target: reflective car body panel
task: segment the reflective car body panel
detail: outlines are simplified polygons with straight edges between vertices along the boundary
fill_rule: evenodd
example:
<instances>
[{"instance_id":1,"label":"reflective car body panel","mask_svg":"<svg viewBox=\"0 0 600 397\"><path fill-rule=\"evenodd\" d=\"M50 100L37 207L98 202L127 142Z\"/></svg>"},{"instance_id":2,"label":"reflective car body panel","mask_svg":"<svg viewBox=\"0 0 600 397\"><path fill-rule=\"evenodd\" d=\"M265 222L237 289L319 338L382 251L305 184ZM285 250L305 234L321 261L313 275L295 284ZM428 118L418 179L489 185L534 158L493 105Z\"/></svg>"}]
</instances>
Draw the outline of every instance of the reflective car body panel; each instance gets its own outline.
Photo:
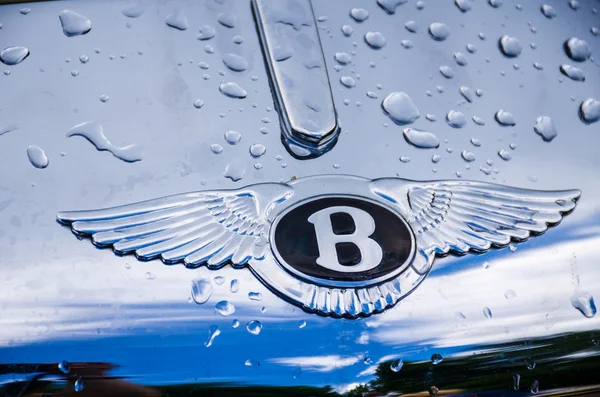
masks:
<instances>
[{"instance_id":1,"label":"reflective car body panel","mask_svg":"<svg viewBox=\"0 0 600 397\"><path fill-rule=\"evenodd\" d=\"M600 123L580 120L580 105L588 98L600 99L598 1L481 1L372 1L312 0L312 6L341 131L333 148L313 159L295 158L282 141L280 119L250 1L117 2L89 0L0 5L0 47L26 47L30 54L15 65L1 64L0 89L0 331L1 395L35 395L73 392L120 395L347 395L404 393L467 394L545 393L550 394L597 393L600 383L600 322L591 299L600 296L600 237L598 144ZM367 318L351 319L325 317L304 311L273 293L246 268L191 268L122 256L80 240L55 220L58 211L111 207L180 193L238 188L257 183L284 182L323 174L354 175L369 179L397 177L413 180L471 180L539 190L579 189L583 192L576 209L543 235L482 254L438 258L423 283L397 305ZM411 124L398 125L382 109L382 100L395 91L409 95L420 114ZM409 127L434 133L440 147L423 149L408 143L402 131ZM579 63L565 52L565 42L574 36L586 42L592 57ZM533 129L541 116L550 117L558 134L548 143ZM208 280L212 293L202 305L192 299L192 280ZM517 38L522 48L517 57L507 57L498 46L503 34ZM66 9L77 13L92 22L87 34L66 33L86 30L86 21L76 19L66 32L59 16ZM434 40L429 30L433 22L446 23L450 33L446 40ZM446 120L449 111L460 111L468 121L462 128L453 128ZM386 43L377 50L364 41L366 32L380 32ZM561 65L577 66L586 77L580 82L561 73ZM227 54L240 55L248 65L235 71L224 63ZM234 83L247 93L243 99L222 94L225 83ZM495 119L499 110L510 112L517 125L503 125ZM359 23L350 15L352 8L365 8L369 17ZM352 58L347 64L335 60L340 51ZM541 7L550 4L557 16L549 18ZM342 76L353 77L354 87L340 83ZM236 308L216 311L223 300Z\"/></svg>"}]
</instances>

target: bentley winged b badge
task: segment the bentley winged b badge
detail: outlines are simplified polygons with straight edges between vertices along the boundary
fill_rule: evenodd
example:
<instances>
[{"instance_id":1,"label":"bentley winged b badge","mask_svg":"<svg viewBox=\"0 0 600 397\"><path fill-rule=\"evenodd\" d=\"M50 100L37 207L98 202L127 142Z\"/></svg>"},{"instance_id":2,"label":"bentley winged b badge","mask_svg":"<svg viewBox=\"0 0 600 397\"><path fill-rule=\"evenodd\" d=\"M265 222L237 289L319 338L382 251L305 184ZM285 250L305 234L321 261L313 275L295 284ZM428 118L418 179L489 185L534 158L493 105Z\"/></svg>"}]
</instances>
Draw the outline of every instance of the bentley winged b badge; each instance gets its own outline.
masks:
<instances>
[{"instance_id":1,"label":"bentley winged b badge","mask_svg":"<svg viewBox=\"0 0 600 397\"><path fill-rule=\"evenodd\" d=\"M76 235L89 236L97 247L111 247L118 254L134 253L141 260L160 259L168 264L181 263L190 268L205 266L215 270L229 264L235 267L247 266L269 288L285 299L307 310L330 316L355 318L383 311L411 293L427 276L437 255L483 252L545 232L549 226L560 222L562 215L574 209L581 192L577 190L545 191L521 189L486 183L462 181L438 181L420 182L397 178L368 179L342 175L325 175L294 180L288 183L263 183L239 189L187 193L101 210L61 212L57 217L61 223L70 225Z\"/></svg>"}]
</instances>

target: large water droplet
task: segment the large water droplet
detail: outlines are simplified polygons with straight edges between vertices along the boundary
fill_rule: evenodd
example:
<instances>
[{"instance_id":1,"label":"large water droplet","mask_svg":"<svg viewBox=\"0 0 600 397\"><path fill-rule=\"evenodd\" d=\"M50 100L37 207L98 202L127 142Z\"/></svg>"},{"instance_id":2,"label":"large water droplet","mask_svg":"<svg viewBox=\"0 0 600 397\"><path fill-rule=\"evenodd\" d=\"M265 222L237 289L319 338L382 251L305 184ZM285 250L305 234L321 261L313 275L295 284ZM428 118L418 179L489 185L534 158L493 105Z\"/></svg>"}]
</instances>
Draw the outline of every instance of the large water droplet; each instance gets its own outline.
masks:
<instances>
[{"instance_id":1,"label":"large water droplet","mask_svg":"<svg viewBox=\"0 0 600 397\"><path fill-rule=\"evenodd\" d=\"M215 28L209 25L204 25L199 28L200 33L197 37L198 40L208 40L214 37L216 33L216 32Z\"/></svg>"},{"instance_id":2,"label":"large water droplet","mask_svg":"<svg viewBox=\"0 0 600 397\"><path fill-rule=\"evenodd\" d=\"M574 294L571 298L571 302L574 308L580 311L585 317L590 318L594 317L596 313L596 308L593 296L586 292L582 291Z\"/></svg>"},{"instance_id":3,"label":"large water droplet","mask_svg":"<svg viewBox=\"0 0 600 397\"><path fill-rule=\"evenodd\" d=\"M508 57L516 57L520 55L522 51L523 47L519 40L513 36L503 35L499 40L499 47L503 54Z\"/></svg>"},{"instance_id":4,"label":"large water droplet","mask_svg":"<svg viewBox=\"0 0 600 397\"><path fill-rule=\"evenodd\" d=\"M246 170L244 163L238 160L234 160L228 164L223 174L223 176L230 179L235 182L239 181L244 177Z\"/></svg>"},{"instance_id":5,"label":"large water droplet","mask_svg":"<svg viewBox=\"0 0 600 397\"><path fill-rule=\"evenodd\" d=\"M396 359L391 362L390 367L391 371L396 373L400 371L402 368L404 364L404 363L402 359Z\"/></svg>"},{"instance_id":6,"label":"large water droplet","mask_svg":"<svg viewBox=\"0 0 600 397\"><path fill-rule=\"evenodd\" d=\"M218 15L217 20L220 24L228 28L234 28L237 23L237 17L235 14L231 13L222 13Z\"/></svg>"},{"instance_id":7,"label":"large water droplet","mask_svg":"<svg viewBox=\"0 0 600 397\"><path fill-rule=\"evenodd\" d=\"M384 36L379 32L367 32L364 37L365 42L372 48L375 49L379 49L386 45L386 40Z\"/></svg>"},{"instance_id":8,"label":"large water droplet","mask_svg":"<svg viewBox=\"0 0 600 397\"><path fill-rule=\"evenodd\" d=\"M416 33L418 30L418 25L416 21L411 21L413 20L406 22L404 26L409 32Z\"/></svg>"},{"instance_id":9,"label":"large water droplet","mask_svg":"<svg viewBox=\"0 0 600 397\"><path fill-rule=\"evenodd\" d=\"M368 18L369 14L367 10L362 8L352 8L350 11L350 15L354 20L358 22L362 22Z\"/></svg>"},{"instance_id":10,"label":"large water droplet","mask_svg":"<svg viewBox=\"0 0 600 397\"><path fill-rule=\"evenodd\" d=\"M503 160L508 161L512 159L512 154L508 151L504 149L502 149L498 151L498 156L503 159Z\"/></svg>"},{"instance_id":11,"label":"large water droplet","mask_svg":"<svg viewBox=\"0 0 600 397\"><path fill-rule=\"evenodd\" d=\"M557 131L551 118L547 116L541 116L536 119L536 123L534 126L534 130L537 134L541 136L544 141L549 142L553 140L557 135Z\"/></svg>"},{"instance_id":12,"label":"large water droplet","mask_svg":"<svg viewBox=\"0 0 600 397\"><path fill-rule=\"evenodd\" d=\"M236 54L228 53L223 56L223 63L231 70L240 72L246 70L248 66L247 60L241 56Z\"/></svg>"},{"instance_id":13,"label":"large water droplet","mask_svg":"<svg viewBox=\"0 0 600 397\"><path fill-rule=\"evenodd\" d=\"M450 31L449 27L445 24L443 23L435 22L431 24L430 23L429 30L430 35L434 40L438 41L442 41L446 39L450 35Z\"/></svg>"},{"instance_id":14,"label":"large water droplet","mask_svg":"<svg viewBox=\"0 0 600 397\"><path fill-rule=\"evenodd\" d=\"M259 335L262 329L262 324L260 321L256 320L252 320L246 324L246 330L250 333L254 335Z\"/></svg>"},{"instance_id":15,"label":"large water droplet","mask_svg":"<svg viewBox=\"0 0 600 397\"><path fill-rule=\"evenodd\" d=\"M130 18L136 18L142 15L145 11L145 8L140 4L138 4L133 6L122 11L123 15Z\"/></svg>"},{"instance_id":16,"label":"large water droplet","mask_svg":"<svg viewBox=\"0 0 600 397\"><path fill-rule=\"evenodd\" d=\"M266 151L266 149L264 145L260 144L255 144L251 145L249 150L251 155L256 158L261 157Z\"/></svg>"},{"instance_id":17,"label":"large water droplet","mask_svg":"<svg viewBox=\"0 0 600 397\"><path fill-rule=\"evenodd\" d=\"M344 35L347 36L351 36L354 31L354 29L349 25L343 25L341 29Z\"/></svg>"},{"instance_id":18,"label":"large water droplet","mask_svg":"<svg viewBox=\"0 0 600 397\"><path fill-rule=\"evenodd\" d=\"M484 306L483 313L486 318L492 318L492 313L490 309L491 308L485 307Z\"/></svg>"},{"instance_id":19,"label":"large water droplet","mask_svg":"<svg viewBox=\"0 0 600 397\"><path fill-rule=\"evenodd\" d=\"M27 153L29 160L34 167L41 169L45 168L49 165L49 160L44 151L40 148L36 146L29 146L27 149Z\"/></svg>"},{"instance_id":20,"label":"large water droplet","mask_svg":"<svg viewBox=\"0 0 600 397\"><path fill-rule=\"evenodd\" d=\"M463 13L468 11L471 10L472 6L472 4L470 0L455 0L455 4L459 9L459 10L463 12Z\"/></svg>"},{"instance_id":21,"label":"large water droplet","mask_svg":"<svg viewBox=\"0 0 600 397\"><path fill-rule=\"evenodd\" d=\"M464 150L461 152L461 156L465 161L470 162L472 162L476 160L474 153L471 152L466 150Z\"/></svg>"},{"instance_id":22,"label":"large water droplet","mask_svg":"<svg viewBox=\"0 0 600 397\"><path fill-rule=\"evenodd\" d=\"M220 335L221 331L219 330L218 326L214 325L212 325L209 327L207 339L205 340L204 345L206 347L210 347L212 344L215 338Z\"/></svg>"},{"instance_id":23,"label":"large water droplet","mask_svg":"<svg viewBox=\"0 0 600 397\"><path fill-rule=\"evenodd\" d=\"M472 90L468 87L466 86L461 86L459 89L460 94L469 102L473 102L474 98L474 94Z\"/></svg>"},{"instance_id":24,"label":"large water droplet","mask_svg":"<svg viewBox=\"0 0 600 397\"><path fill-rule=\"evenodd\" d=\"M66 135L67 137L78 136L83 137L93 144L98 151L108 151L120 160L127 162L134 162L142 160L141 151L141 146L137 145L129 145L122 147L117 147L108 140L104 134L102 125L96 122L90 122L92 121L79 124L71 128Z\"/></svg>"},{"instance_id":25,"label":"large water droplet","mask_svg":"<svg viewBox=\"0 0 600 397\"><path fill-rule=\"evenodd\" d=\"M460 128L464 127L467 122L467 120L465 116L462 112L454 110L452 110L448 112L446 116L446 120L449 125L454 128Z\"/></svg>"},{"instance_id":26,"label":"large water droplet","mask_svg":"<svg viewBox=\"0 0 600 397\"><path fill-rule=\"evenodd\" d=\"M225 138L226 142L232 145L234 145L240 142L242 136L239 132L230 130L231 131L227 131L224 135L224 140Z\"/></svg>"},{"instance_id":27,"label":"large water droplet","mask_svg":"<svg viewBox=\"0 0 600 397\"><path fill-rule=\"evenodd\" d=\"M401 5L407 2L409 0L377 0L377 4L387 13L391 15L392 15L396 12L396 8L400 5Z\"/></svg>"},{"instance_id":28,"label":"large water droplet","mask_svg":"<svg viewBox=\"0 0 600 397\"><path fill-rule=\"evenodd\" d=\"M262 301L263 297L263 295L259 292L249 292L248 295L249 299L255 301Z\"/></svg>"},{"instance_id":29,"label":"large water droplet","mask_svg":"<svg viewBox=\"0 0 600 397\"><path fill-rule=\"evenodd\" d=\"M64 10L59 13L59 17L62 27L63 32L66 36L70 37L87 34L91 29L92 25L90 20L84 16L75 12L68 10Z\"/></svg>"},{"instance_id":30,"label":"large water droplet","mask_svg":"<svg viewBox=\"0 0 600 397\"><path fill-rule=\"evenodd\" d=\"M14 47L8 47L0 52L0 61L5 64L10 66L19 64L21 62L29 56L31 52L25 47L12 46Z\"/></svg>"},{"instance_id":31,"label":"large water droplet","mask_svg":"<svg viewBox=\"0 0 600 397\"><path fill-rule=\"evenodd\" d=\"M454 55L455 60L458 65L462 66L466 66L468 63L468 61L465 54L461 52L455 52Z\"/></svg>"},{"instance_id":32,"label":"large water droplet","mask_svg":"<svg viewBox=\"0 0 600 397\"><path fill-rule=\"evenodd\" d=\"M84 383L82 378L80 377L75 381L74 388L75 392L79 392L83 390L84 388Z\"/></svg>"},{"instance_id":33,"label":"large water droplet","mask_svg":"<svg viewBox=\"0 0 600 397\"><path fill-rule=\"evenodd\" d=\"M212 144L210 147L211 151L216 154L218 154L222 153L223 149L223 147L221 145L217 144Z\"/></svg>"},{"instance_id":34,"label":"large water droplet","mask_svg":"<svg viewBox=\"0 0 600 397\"><path fill-rule=\"evenodd\" d=\"M355 81L352 77L348 76L342 76L340 79L340 81L345 87L350 88L355 87L356 83Z\"/></svg>"},{"instance_id":35,"label":"large water droplet","mask_svg":"<svg viewBox=\"0 0 600 397\"><path fill-rule=\"evenodd\" d=\"M188 23L187 16L180 9L176 8L165 18L165 23L169 26L178 30L186 30L188 27Z\"/></svg>"},{"instance_id":36,"label":"large water droplet","mask_svg":"<svg viewBox=\"0 0 600 397\"><path fill-rule=\"evenodd\" d=\"M235 313L235 306L229 302L225 300L218 302L215 306L215 308L216 312L223 316L228 316L234 313Z\"/></svg>"},{"instance_id":37,"label":"large water droplet","mask_svg":"<svg viewBox=\"0 0 600 397\"><path fill-rule=\"evenodd\" d=\"M580 106L579 113L580 118L584 123L589 124L597 122L600 118L600 101L593 98L588 98L582 102Z\"/></svg>"},{"instance_id":38,"label":"large water droplet","mask_svg":"<svg viewBox=\"0 0 600 397\"><path fill-rule=\"evenodd\" d=\"M585 76L583 70L579 68L566 64L564 64L560 66L560 71L566 76L575 81L585 81Z\"/></svg>"},{"instance_id":39,"label":"large water droplet","mask_svg":"<svg viewBox=\"0 0 600 397\"><path fill-rule=\"evenodd\" d=\"M208 301L208 300L212 294L213 288L210 280L205 278L199 278L192 281L192 297L194 301L198 304L203 304Z\"/></svg>"},{"instance_id":40,"label":"large water droplet","mask_svg":"<svg viewBox=\"0 0 600 397\"><path fill-rule=\"evenodd\" d=\"M403 130L403 134L407 142L417 147L422 148L435 148L439 147L439 141L437 137L432 133L412 128L406 128Z\"/></svg>"},{"instance_id":41,"label":"large water droplet","mask_svg":"<svg viewBox=\"0 0 600 397\"><path fill-rule=\"evenodd\" d=\"M556 11L552 6L545 4L541 6L541 11L545 17L551 19L556 17L557 16L557 12Z\"/></svg>"},{"instance_id":42,"label":"large water droplet","mask_svg":"<svg viewBox=\"0 0 600 397\"><path fill-rule=\"evenodd\" d=\"M419 111L410 97L405 92L393 92L386 97L382 102L382 106L384 113L390 117L396 124L402 125L409 124L415 121L420 115Z\"/></svg>"},{"instance_id":43,"label":"large water droplet","mask_svg":"<svg viewBox=\"0 0 600 397\"><path fill-rule=\"evenodd\" d=\"M581 39L573 37L566 41L564 47L567 54L572 60L576 61L581 62L585 61L590 58L591 54L591 50L587 42Z\"/></svg>"},{"instance_id":44,"label":"large water droplet","mask_svg":"<svg viewBox=\"0 0 600 397\"><path fill-rule=\"evenodd\" d=\"M512 126L516 125L516 121L511 113L502 109L501 109L496 112L495 117L496 121L501 125L506 126Z\"/></svg>"},{"instance_id":45,"label":"large water droplet","mask_svg":"<svg viewBox=\"0 0 600 397\"><path fill-rule=\"evenodd\" d=\"M344 52L337 52L334 57L336 61L340 63L341 64L346 64L350 63L352 59L350 55Z\"/></svg>"},{"instance_id":46,"label":"large water droplet","mask_svg":"<svg viewBox=\"0 0 600 397\"><path fill-rule=\"evenodd\" d=\"M440 364L443 360L443 359L442 355L438 353L434 353L431 357L431 360L434 365Z\"/></svg>"},{"instance_id":47,"label":"large water droplet","mask_svg":"<svg viewBox=\"0 0 600 397\"><path fill-rule=\"evenodd\" d=\"M225 83L222 83L219 87L220 92L225 95L232 98L240 98L238 99L244 98L247 96L247 92L241 87L237 84L233 82L229 82Z\"/></svg>"}]
</instances>

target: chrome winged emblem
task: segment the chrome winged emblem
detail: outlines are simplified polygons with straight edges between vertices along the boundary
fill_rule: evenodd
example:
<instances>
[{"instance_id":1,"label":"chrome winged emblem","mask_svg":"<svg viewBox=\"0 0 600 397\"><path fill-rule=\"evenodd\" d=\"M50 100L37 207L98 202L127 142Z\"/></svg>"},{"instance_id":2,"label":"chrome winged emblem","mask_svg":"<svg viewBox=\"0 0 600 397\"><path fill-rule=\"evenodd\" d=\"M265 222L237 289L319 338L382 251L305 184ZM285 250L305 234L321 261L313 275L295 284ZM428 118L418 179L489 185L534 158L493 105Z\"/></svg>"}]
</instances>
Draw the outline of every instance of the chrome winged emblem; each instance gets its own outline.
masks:
<instances>
[{"instance_id":1,"label":"chrome winged emblem","mask_svg":"<svg viewBox=\"0 0 600 397\"><path fill-rule=\"evenodd\" d=\"M97 247L112 247L115 253L123 255L133 253L141 260L160 259L168 264L181 263L190 268L204 266L215 270L229 264L235 267L248 266L262 283L288 301L309 311L329 316L354 318L380 312L392 306L405 297L423 281L431 269L436 256L452 253L461 255L471 251L480 253L540 234L561 221L563 215L573 210L580 195L580 190L544 191L514 188L489 183L462 181L436 181L420 182L397 178L368 179L341 175L324 175L294 180L288 183L262 183L238 189L187 193L101 210L62 212L57 215L58 221L71 227L75 234L89 237Z\"/></svg>"}]
</instances>

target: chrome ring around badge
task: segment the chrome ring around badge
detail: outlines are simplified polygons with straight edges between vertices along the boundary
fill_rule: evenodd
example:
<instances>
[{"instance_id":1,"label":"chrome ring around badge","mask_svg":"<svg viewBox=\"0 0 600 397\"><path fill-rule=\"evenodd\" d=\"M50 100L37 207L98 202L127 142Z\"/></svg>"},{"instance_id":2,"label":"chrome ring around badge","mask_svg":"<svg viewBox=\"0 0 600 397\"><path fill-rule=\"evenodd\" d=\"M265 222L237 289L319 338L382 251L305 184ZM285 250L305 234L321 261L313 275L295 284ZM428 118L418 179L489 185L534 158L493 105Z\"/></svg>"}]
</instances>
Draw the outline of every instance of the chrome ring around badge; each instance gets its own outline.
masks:
<instances>
[{"instance_id":1,"label":"chrome ring around badge","mask_svg":"<svg viewBox=\"0 0 600 397\"><path fill-rule=\"evenodd\" d=\"M378 201L357 195L327 194L312 197L298 202L279 213L272 225L269 236L271 249L278 264L293 276L313 284L326 287L347 288L366 288L383 283L396 277L407 269L415 258L416 242L413 230L402 216L394 209Z\"/></svg>"}]
</instances>

